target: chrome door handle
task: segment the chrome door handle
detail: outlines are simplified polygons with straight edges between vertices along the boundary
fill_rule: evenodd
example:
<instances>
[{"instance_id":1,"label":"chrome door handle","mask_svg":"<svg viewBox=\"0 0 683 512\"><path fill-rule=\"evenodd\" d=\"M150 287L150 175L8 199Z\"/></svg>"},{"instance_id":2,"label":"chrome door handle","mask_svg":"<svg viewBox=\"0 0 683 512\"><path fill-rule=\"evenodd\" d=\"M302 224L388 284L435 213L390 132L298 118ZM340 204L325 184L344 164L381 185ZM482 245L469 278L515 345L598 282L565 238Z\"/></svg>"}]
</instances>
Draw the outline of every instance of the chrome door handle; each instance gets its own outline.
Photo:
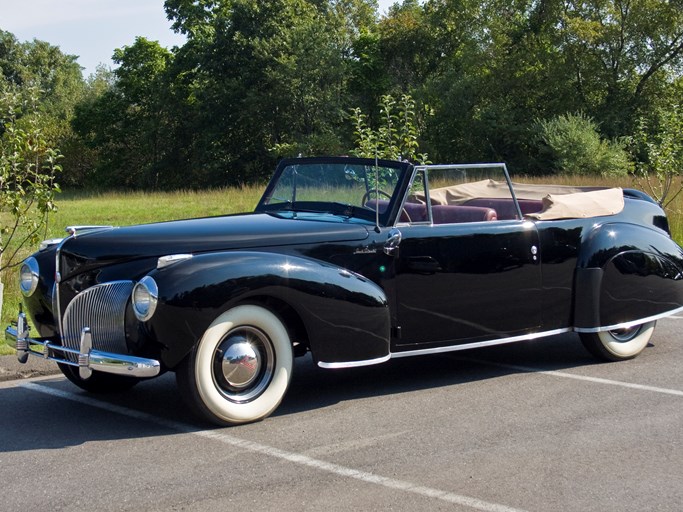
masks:
<instances>
[{"instance_id":1,"label":"chrome door handle","mask_svg":"<svg viewBox=\"0 0 683 512\"><path fill-rule=\"evenodd\" d=\"M398 247L402 239L402 235L399 229L393 228L389 233L389 237L385 243L383 249L386 255L392 255L393 253Z\"/></svg>"}]
</instances>

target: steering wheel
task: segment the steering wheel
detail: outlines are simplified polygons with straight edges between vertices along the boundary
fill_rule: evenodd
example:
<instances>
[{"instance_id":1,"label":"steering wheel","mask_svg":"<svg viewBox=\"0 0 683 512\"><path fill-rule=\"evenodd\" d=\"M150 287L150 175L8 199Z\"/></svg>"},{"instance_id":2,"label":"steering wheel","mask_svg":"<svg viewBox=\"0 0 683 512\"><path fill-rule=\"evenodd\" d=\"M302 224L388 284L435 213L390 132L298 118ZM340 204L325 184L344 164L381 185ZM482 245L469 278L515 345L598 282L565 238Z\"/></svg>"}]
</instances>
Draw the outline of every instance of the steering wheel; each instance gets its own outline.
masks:
<instances>
[{"instance_id":1,"label":"steering wheel","mask_svg":"<svg viewBox=\"0 0 683 512\"><path fill-rule=\"evenodd\" d=\"M373 190L369 190L365 192L362 198L361 202L361 206L366 207L366 205L372 194L376 194L379 196L383 196L390 200L391 200L391 195L384 191L380 189L375 189Z\"/></svg>"},{"instance_id":2,"label":"steering wheel","mask_svg":"<svg viewBox=\"0 0 683 512\"><path fill-rule=\"evenodd\" d=\"M384 191L380 189L376 189L374 190L370 190L366 191L362 198L361 203L362 207L367 207L367 203L371 195L375 194L379 196L383 196L390 200L391 200L391 195ZM404 208L401 213L407 218L408 222L412 222L408 213Z\"/></svg>"}]
</instances>

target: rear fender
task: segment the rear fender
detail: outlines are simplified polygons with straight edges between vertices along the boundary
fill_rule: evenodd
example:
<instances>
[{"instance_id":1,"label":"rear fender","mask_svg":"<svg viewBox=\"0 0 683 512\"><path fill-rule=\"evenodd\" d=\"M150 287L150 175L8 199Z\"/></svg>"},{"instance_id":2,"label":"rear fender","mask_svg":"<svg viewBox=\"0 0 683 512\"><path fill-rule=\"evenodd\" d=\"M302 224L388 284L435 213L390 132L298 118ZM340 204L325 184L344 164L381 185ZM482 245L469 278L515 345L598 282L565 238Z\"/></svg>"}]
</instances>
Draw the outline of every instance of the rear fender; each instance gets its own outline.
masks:
<instances>
[{"instance_id":1,"label":"rear fender","mask_svg":"<svg viewBox=\"0 0 683 512\"><path fill-rule=\"evenodd\" d=\"M315 360L324 363L341 363L369 361L389 357L390 317L386 295L379 286L360 275L337 266L311 259L275 253L248 251L231 251L196 256L150 273L157 283L159 290L159 302L156 312L146 326L152 335L165 346L161 360L171 368L178 364L200 339L209 325L217 316L238 304L251 301L258 302L271 298L285 303L297 313L305 326L311 351Z\"/></svg>"},{"instance_id":2,"label":"rear fender","mask_svg":"<svg viewBox=\"0 0 683 512\"><path fill-rule=\"evenodd\" d=\"M599 226L592 230L582 243L575 275L574 310L574 325L576 330L582 332L592 332L611 329L630 323L653 320L675 312L683 307L683 250L663 232L634 224L612 223Z\"/></svg>"}]
</instances>

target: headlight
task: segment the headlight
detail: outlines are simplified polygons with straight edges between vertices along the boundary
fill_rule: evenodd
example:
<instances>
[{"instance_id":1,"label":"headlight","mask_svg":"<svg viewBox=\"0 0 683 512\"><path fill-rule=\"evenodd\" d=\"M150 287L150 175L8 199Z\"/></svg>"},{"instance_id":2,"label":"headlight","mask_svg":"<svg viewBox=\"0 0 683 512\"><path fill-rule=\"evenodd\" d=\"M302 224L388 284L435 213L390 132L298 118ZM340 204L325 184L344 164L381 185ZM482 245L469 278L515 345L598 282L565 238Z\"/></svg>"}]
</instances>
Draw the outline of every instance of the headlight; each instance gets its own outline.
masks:
<instances>
[{"instance_id":1,"label":"headlight","mask_svg":"<svg viewBox=\"0 0 683 512\"><path fill-rule=\"evenodd\" d=\"M132 294L132 304L135 315L141 321L147 321L152 317L155 311L158 300L158 288L154 279L149 276L145 276L134 286Z\"/></svg>"},{"instance_id":2,"label":"headlight","mask_svg":"<svg viewBox=\"0 0 683 512\"><path fill-rule=\"evenodd\" d=\"M35 291L37 287L39 279L39 267L36 258L30 257L21 264L19 278L20 284L20 288L23 295L27 297L31 296Z\"/></svg>"}]
</instances>

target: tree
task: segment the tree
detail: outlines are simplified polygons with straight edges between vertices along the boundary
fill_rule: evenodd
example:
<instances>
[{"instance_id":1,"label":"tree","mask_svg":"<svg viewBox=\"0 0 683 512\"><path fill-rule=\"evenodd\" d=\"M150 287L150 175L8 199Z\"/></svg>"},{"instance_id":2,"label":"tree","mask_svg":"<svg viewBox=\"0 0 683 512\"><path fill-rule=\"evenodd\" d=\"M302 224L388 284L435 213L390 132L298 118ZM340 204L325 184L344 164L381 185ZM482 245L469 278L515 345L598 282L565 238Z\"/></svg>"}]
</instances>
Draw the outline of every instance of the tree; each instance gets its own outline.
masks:
<instances>
[{"instance_id":1,"label":"tree","mask_svg":"<svg viewBox=\"0 0 683 512\"><path fill-rule=\"evenodd\" d=\"M679 0L595 0L588 1L564 0L562 4L557 43L561 48L565 62L572 71L572 82L575 93L585 104L589 113L600 119L607 134L612 136L629 134L640 111L650 111L650 106L662 92L671 72L679 72L683 59L683 2Z\"/></svg>"},{"instance_id":2,"label":"tree","mask_svg":"<svg viewBox=\"0 0 683 512\"><path fill-rule=\"evenodd\" d=\"M420 131L418 114L415 101L408 95L403 95L398 102L390 95L384 95L380 103L380 123L375 130L368 125L368 117L358 108L352 109L352 118L355 129L356 147L355 152L357 156L368 158L377 158L393 160L407 160L423 164L428 163L428 155L424 153L418 153L419 147L418 139Z\"/></svg>"},{"instance_id":3,"label":"tree","mask_svg":"<svg viewBox=\"0 0 683 512\"><path fill-rule=\"evenodd\" d=\"M60 147L65 156L62 162L64 170L61 175L61 182L64 187L79 188L96 185L96 170L100 167L105 147L94 144L90 137L94 134L80 131L87 124L94 121L90 119L85 121L89 114L96 112L96 106L103 96L109 93L115 87L115 76L108 66L100 65L86 80L85 90L81 99L75 107L74 112L70 119L71 135L63 141Z\"/></svg>"},{"instance_id":4,"label":"tree","mask_svg":"<svg viewBox=\"0 0 683 512\"><path fill-rule=\"evenodd\" d=\"M654 113L653 120L641 119L634 139L636 144L637 155L643 159L637 163L637 175L640 182L652 197L661 205L665 207L669 206L683 190L683 112L679 106L675 104Z\"/></svg>"},{"instance_id":5,"label":"tree","mask_svg":"<svg viewBox=\"0 0 683 512\"><path fill-rule=\"evenodd\" d=\"M57 142L70 134L69 122L76 104L83 98L84 84L80 67L75 56L63 54L59 48L43 41L37 40L31 42L19 43L11 33L0 31L0 74L8 85L24 90L31 88L44 117L44 128L45 136Z\"/></svg>"},{"instance_id":6,"label":"tree","mask_svg":"<svg viewBox=\"0 0 683 512\"><path fill-rule=\"evenodd\" d=\"M174 21L174 28L188 35L188 43L175 55L185 71L176 74L185 79L186 105L192 105L190 119L196 135L192 142L191 167L202 169L206 183L220 185L263 179L270 175L276 156L299 154L339 153L347 146L343 133L344 114L350 105L347 95L352 42L371 22L376 6L375 1L351 0L325 1L291 0L226 0L211 2L193 2L189 0L166 1L167 12Z\"/></svg>"},{"instance_id":7,"label":"tree","mask_svg":"<svg viewBox=\"0 0 683 512\"><path fill-rule=\"evenodd\" d=\"M391 93L409 93L422 86L438 65L439 48L436 39L435 27L429 23L429 15L417 0L404 0L403 4L396 4L390 9L389 14L378 22L378 31L380 38L380 46L385 68L392 83Z\"/></svg>"},{"instance_id":8,"label":"tree","mask_svg":"<svg viewBox=\"0 0 683 512\"><path fill-rule=\"evenodd\" d=\"M112 73L115 80L112 84L101 83L107 78L103 75L100 82L94 82L92 86L99 88L88 101L81 102L73 122L74 128L87 145L98 150L98 160L91 183L101 186L154 188L180 186L179 177L183 172L167 157L176 145L173 134L176 117L169 110L169 89L166 71L171 64L174 55L157 42L138 37L133 45L115 50L113 60L120 66Z\"/></svg>"},{"instance_id":9,"label":"tree","mask_svg":"<svg viewBox=\"0 0 683 512\"><path fill-rule=\"evenodd\" d=\"M379 108L385 95L398 99L404 94L432 107L429 123L421 124L420 146L438 161L506 161L511 170L538 173L548 171L547 153L540 154L533 134L539 120L555 124L568 112L582 112L595 123L580 133L591 136L583 142L615 158L609 165L625 168L619 141L635 132L637 119L674 103L674 86L683 72L683 0L403 0L394 4L384 16L378 17L376 0L166 0L164 6L174 28L187 36L187 43L170 51L142 38L114 53L119 67L101 89L78 83L78 65L45 42L19 43L9 33L0 33L0 72L8 82L23 86L31 82L47 92L40 105L47 117L42 132L66 152L64 178L71 184L138 187L214 186L265 180L279 156L345 153L354 145L347 126L349 109L356 105L364 116L365 127L382 125L388 115Z\"/></svg>"},{"instance_id":10,"label":"tree","mask_svg":"<svg viewBox=\"0 0 683 512\"><path fill-rule=\"evenodd\" d=\"M80 156L76 147L71 151L66 151L75 145L75 139L70 123L77 105L85 99L86 88L76 56L61 53L59 48L43 41L19 42L12 33L0 31L0 80L5 87L26 97L32 97L35 105L35 110L40 112L40 130L48 145L64 149L68 156L62 163L69 171Z\"/></svg>"},{"instance_id":11,"label":"tree","mask_svg":"<svg viewBox=\"0 0 683 512\"><path fill-rule=\"evenodd\" d=\"M60 152L49 143L41 128L41 116L38 111L36 90L28 90L23 94L10 87L0 97L0 115L3 134L0 140L0 212L3 216L0 225L0 271L18 264L19 251L26 245L36 243L47 220L47 215L55 209L54 196L60 189L55 181L56 175L61 169L58 161L61 156Z\"/></svg>"}]
</instances>

